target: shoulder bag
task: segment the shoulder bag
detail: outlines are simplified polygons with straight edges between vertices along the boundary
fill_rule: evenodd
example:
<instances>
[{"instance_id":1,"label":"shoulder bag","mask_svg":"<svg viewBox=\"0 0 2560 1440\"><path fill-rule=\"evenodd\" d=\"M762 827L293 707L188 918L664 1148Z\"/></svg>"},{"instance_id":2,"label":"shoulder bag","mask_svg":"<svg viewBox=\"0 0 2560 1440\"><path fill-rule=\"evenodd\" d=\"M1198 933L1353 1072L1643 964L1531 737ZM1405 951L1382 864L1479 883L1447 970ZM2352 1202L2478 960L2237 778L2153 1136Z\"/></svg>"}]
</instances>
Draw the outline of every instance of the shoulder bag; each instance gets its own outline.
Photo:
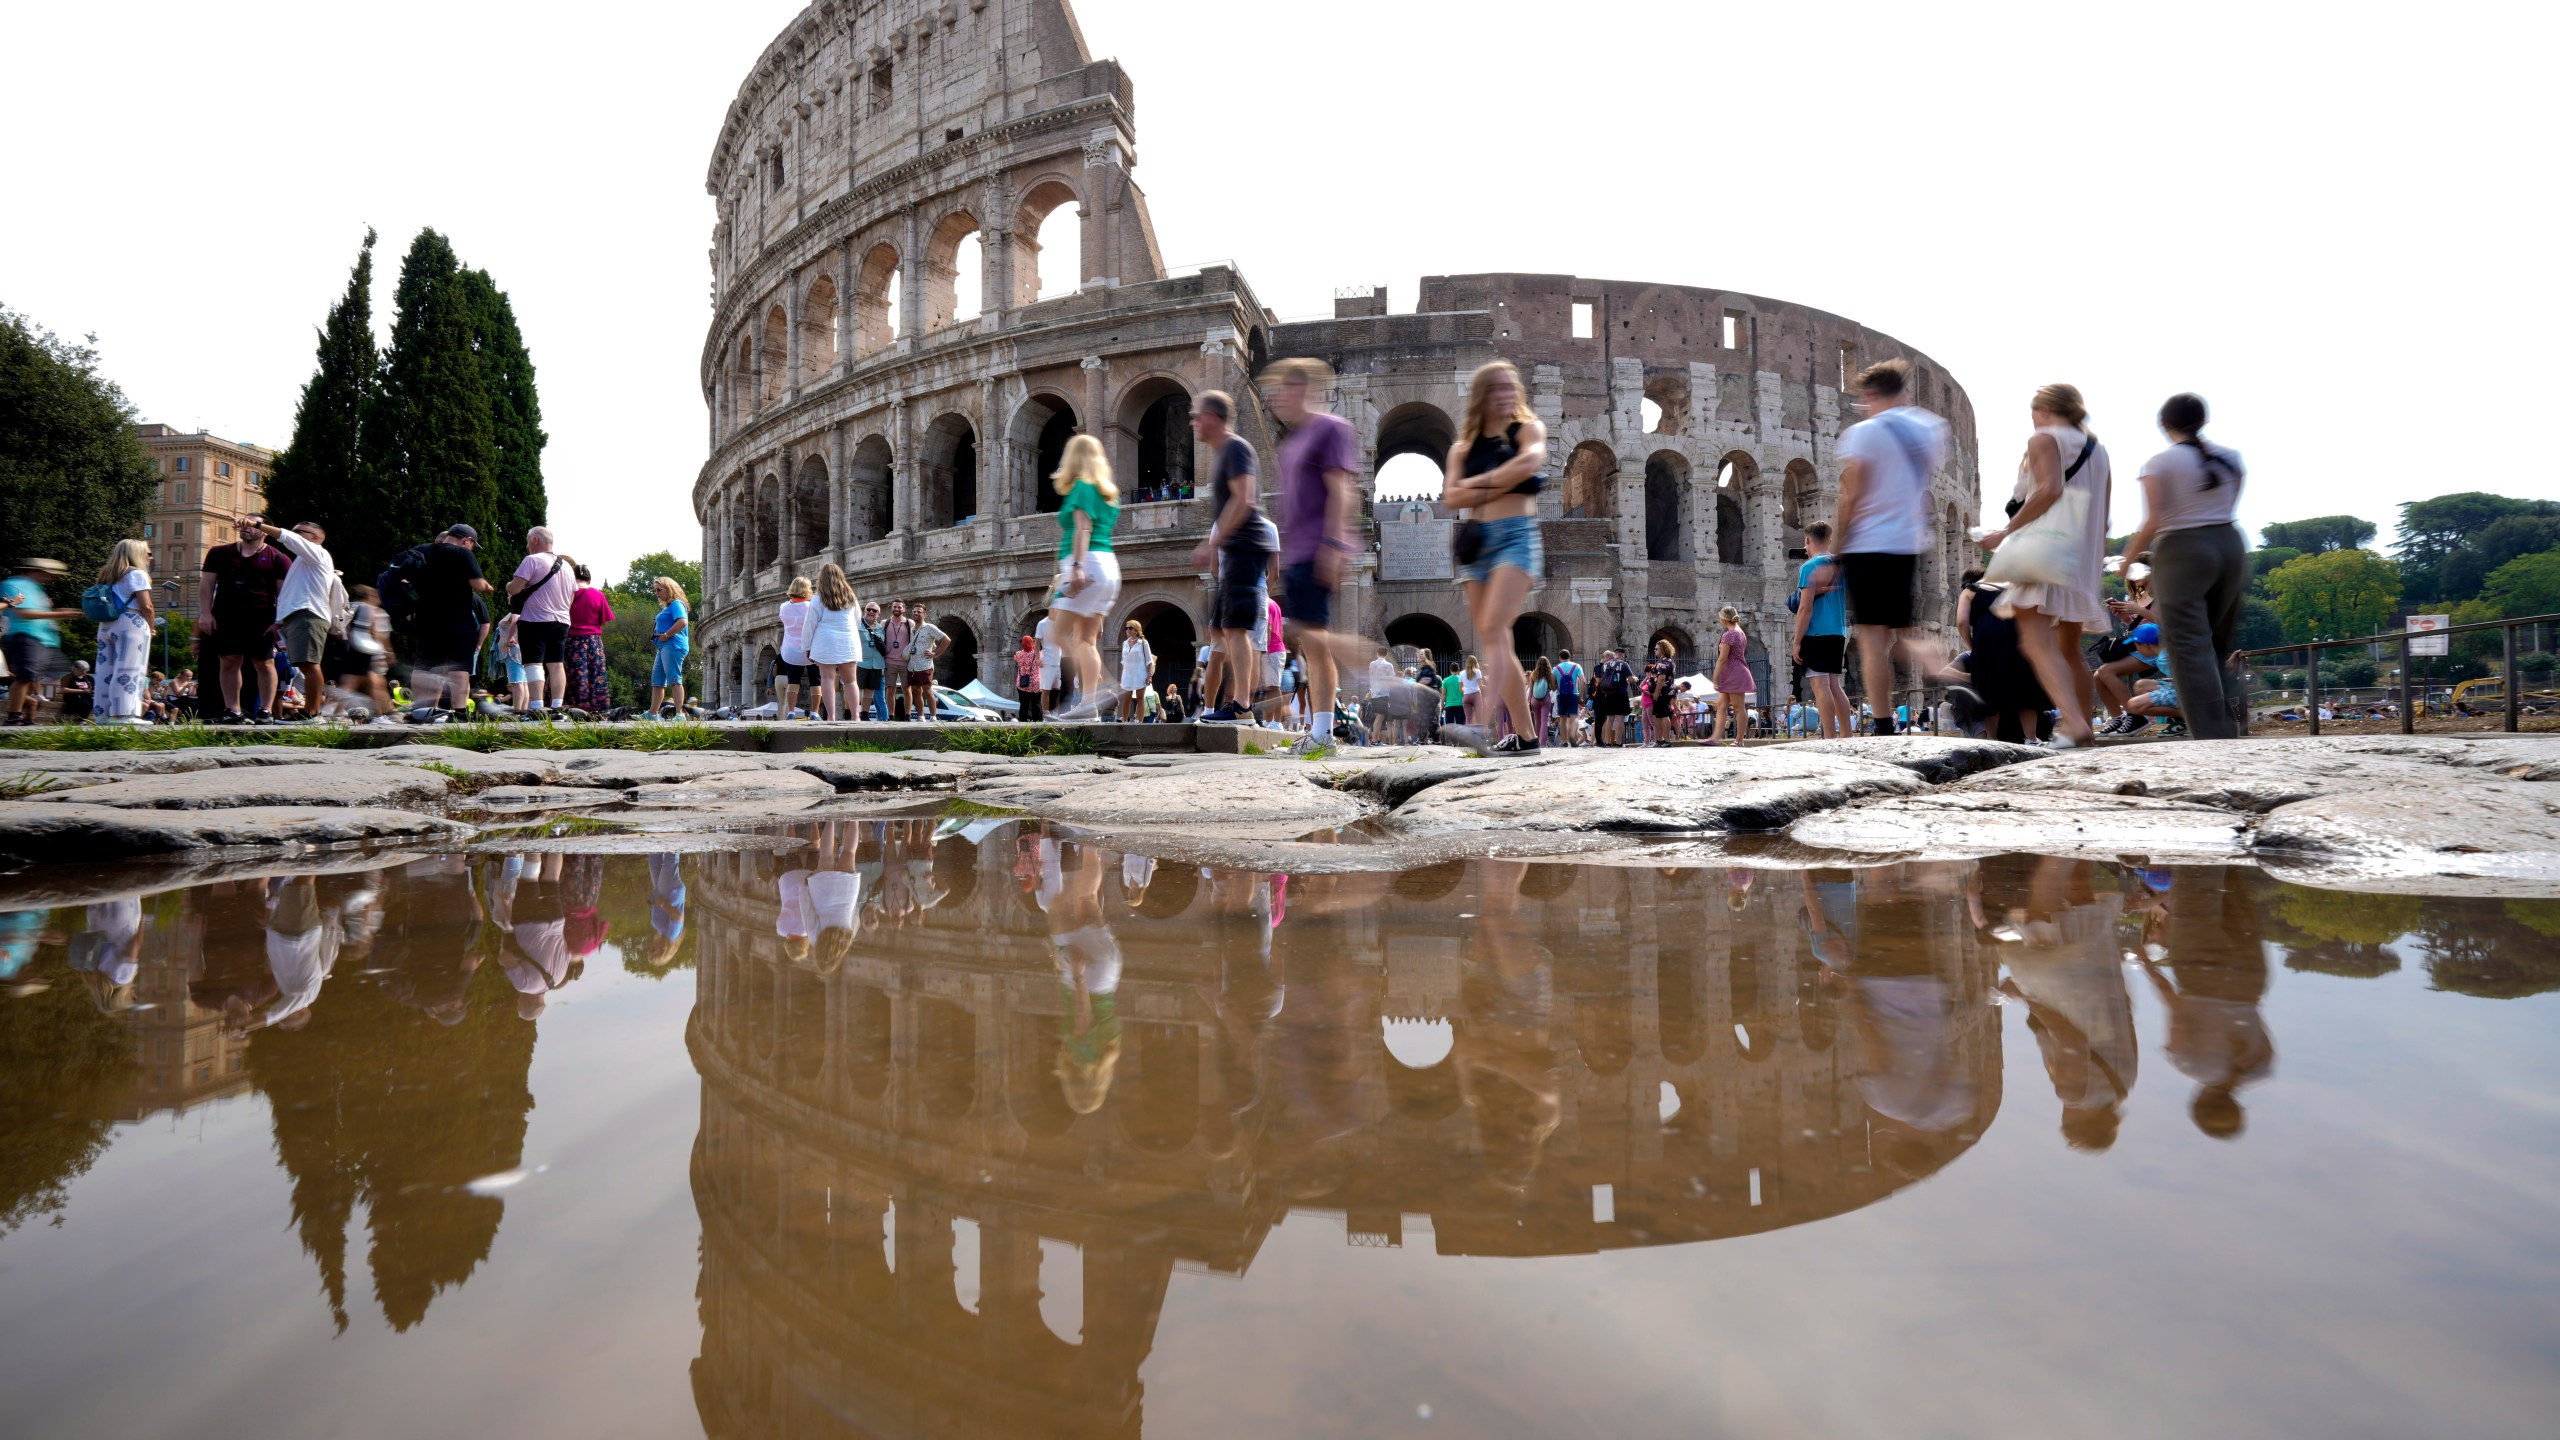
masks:
<instances>
[{"instance_id":1,"label":"shoulder bag","mask_svg":"<svg viewBox=\"0 0 2560 1440\"><path fill-rule=\"evenodd\" d=\"M2073 487L2070 483L2085 465L2095 448L2095 436L2089 436L2078 456L2063 473L2062 493L2044 513L2003 540L1985 568L1985 583L2067 585L2077 582L2079 557L2086 545L2092 498L2086 489Z\"/></svg>"}]
</instances>

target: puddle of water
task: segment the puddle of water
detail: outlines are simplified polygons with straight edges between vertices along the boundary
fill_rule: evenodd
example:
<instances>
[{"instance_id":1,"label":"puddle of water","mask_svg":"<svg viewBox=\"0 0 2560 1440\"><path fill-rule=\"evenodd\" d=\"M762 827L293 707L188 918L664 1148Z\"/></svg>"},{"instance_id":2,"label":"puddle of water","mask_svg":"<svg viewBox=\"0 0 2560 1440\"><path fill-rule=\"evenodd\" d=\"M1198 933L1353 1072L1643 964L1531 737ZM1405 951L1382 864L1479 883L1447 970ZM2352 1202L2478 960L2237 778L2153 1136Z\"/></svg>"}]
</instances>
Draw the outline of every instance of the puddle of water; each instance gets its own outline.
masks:
<instances>
[{"instance_id":1,"label":"puddle of water","mask_svg":"<svg viewBox=\"0 0 2560 1440\"><path fill-rule=\"evenodd\" d=\"M1803 872L1462 861L1398 875L1268 875L1159 863L997 819L836 822L786 852L435 857L322 875L267 874L0 917L0 1408L13 1435L232 1433L965 1434L2540 1435L2560 1391L2560 905L2328 894L2235 868L2145 869L2021 857Z\"/></svg>"}]
</instances>

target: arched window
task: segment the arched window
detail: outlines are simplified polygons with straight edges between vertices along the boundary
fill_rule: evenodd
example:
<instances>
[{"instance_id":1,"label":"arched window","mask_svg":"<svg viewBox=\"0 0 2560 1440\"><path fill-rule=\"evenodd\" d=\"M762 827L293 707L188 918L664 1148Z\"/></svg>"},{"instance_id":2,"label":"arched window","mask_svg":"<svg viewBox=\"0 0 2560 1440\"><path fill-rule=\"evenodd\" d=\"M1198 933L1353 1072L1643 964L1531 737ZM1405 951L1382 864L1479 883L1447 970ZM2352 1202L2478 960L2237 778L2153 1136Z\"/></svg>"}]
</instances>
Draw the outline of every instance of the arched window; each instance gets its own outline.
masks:
<instances>
[{"instance_id":1,"label":"arched window","mask_svg":"<svg viewBox=\"0 0 2560 1440\"><path fill-rule=\"evenodd\" d=\"M1613 451L1599 441L1585 441L1572 451L1565 466L1563 506L1565 518L1612 518L1615 514L1616 477L1617 461Z\"/></svg>"},{"instance_id":2,"label":"arched window","mask_svg":"<svg viewBox=\"0 0 2560 1440\"><path fill-rule=\"evenodd\" d=\"M1018 477L1019 494L1027 495L1033 512L1053 513L1061 503L1050 478L1061 463L1067 442L1078 431L1078 417L1070 404L1055 395L1041 394L1032 396L1017 411L1007 431L1012 450L1028 464L1030 470Z\"/></svg>"},{"instance_id":3,"label":"arched window","mask_svg":"<svg viewBox=\"0 0 2560 1440\"><path fill-rule=\"evenodd\" d=\"M1122 427L1136 439L1135 474L1120 477L1124 503L1186 497L1192 484L1194 439L1189 430L1190 396L1178 382L1160 376L1139 382L1123 395L1119 407Z\"/></svg>"},{"instance_id":4,"label":"arched window","mask_svg":"<svg viewBox=\"0 0 2560 1440\"><path fill-rule=\"evenodd\" d=\"M866 254L857 272L854 312L856 360L864 359L889 347L898 336L901 319L899 311L900 258L896 249L885 242L874 245Z\"/></svg>"},{"instance_id":5,"label":"arched window","mask_svg":"<svg viewBox=\"0 0 2560 1440\"><path fill-rule=\"evenodd\" d=\"M938 530L974 519L979 510L977 446L975 432L967 418L952 412L937 417L926 430L921 449L922 511L919 528Z\"/></svg>"},{"instance_id":6,"label":"arched window","mask_svg":"<svg viewBox=\"0 0 2560 1440\"><path fill-rule=\"evenodd\" d=\"M782 487L778 477L768 474L759 484L756 491L754 553L759 567L770 565L782 556Z\"/></svg>"},{"instance_id":7,"label":"arched window","mask_svg":"<svg viewBox=\"0 0 2560 1440\"><path fill-rule=\"evenodd\" d=\"M804 560L823 555L830 543L830 500L827 467L822 459L813 455L802 460L795 481L792 506L794 543L791 555Z\"/></svg>"},{"instance_id":8,"label":"arched window","mask_svg":"<svg viewBox=\"0 0 2560 1440\"><path fill-rule=\"evenodd\" d=\"M1647 459L1645 471L1646 518L1646 557L1648 561L1676 562L1690 559L1690 525L1692 500L1688 460L1674 452L1661 450Z\"/></svg>"},{"instance_id":9,"label":"arched window","mask_svg":"<svg viewBox=\"0 0 2560 1440\"><path fill-rule=\"evenodd\" d=\"M770 408L781 400L789 385L788 358L789 321L785 308L776 303L768 311L763 329L760 362L763 380L760 397L760 408Z\"/></svg>"},{"instance_id":10,"label":"arched window","mask_svg":"<svg viewBox=\"0 0 2560 1440\"><path fill-rule=\"evenodd\" d=\"M966 290L968 318L979 313L982 284L983 256L978 237L981 226L975 217L965 211L955 211L940 220L928 239L922 273L922 331L928 335L947 328L960 319L962 291ZM962 252L965 241L968 263L964 269Z\"/></svg>"},{"instance_id":11,"label":"arched window","mask_svg":"<svg viewBox=\"0 0 2560 1440\"><path fill-rule=\"evenodd\" d=\"M1050 179L1033 186L1023 198L1014 229L1015 265L1013 304L1017 306L1077 291L1082 278L1082 241L1081 204L1074 190L1063 181Z\"/></svg>"},{"instance_id":12,"label":"arched window","mask_svg":"<svg viewBox=\"0 0 2560 1440\"><path fill-rule=\"evenodd\" d=\"M859 442L850 458L846 544L866 545L884 537L891 527L894 485L891 450L886 438L874 433Z\"/></svg>"},{"instance_id":13,"label":"arched window","mask_svg":"<svg viewBox=\"0 0 2560 1440\"><path fill-rule=\"evenodd\" d=\"M836 365L839 312L837 285L832 277L822 275L811 284L804 298L801 315L801 361L800 384L811 385L831 375Z\"/></svg>"}]
</instances>

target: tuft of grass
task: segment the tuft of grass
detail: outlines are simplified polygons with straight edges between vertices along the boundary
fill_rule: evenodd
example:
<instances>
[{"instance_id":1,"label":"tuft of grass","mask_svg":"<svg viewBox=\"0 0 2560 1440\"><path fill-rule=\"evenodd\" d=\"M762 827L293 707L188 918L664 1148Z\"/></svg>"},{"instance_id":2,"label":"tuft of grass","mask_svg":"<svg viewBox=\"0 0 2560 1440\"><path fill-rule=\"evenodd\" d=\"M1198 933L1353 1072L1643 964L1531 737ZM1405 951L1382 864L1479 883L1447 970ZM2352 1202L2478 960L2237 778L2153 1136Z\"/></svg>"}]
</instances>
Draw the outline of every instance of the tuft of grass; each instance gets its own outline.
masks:
<instances>
[{"instance_id":1,"label":"tuft of grass","mask_svg":"<svg viewBox=\"0 0 2560 1440\"><path fill-rule=\"evenodd\" d=\"M1023 726L939 726L928 746L863 738L809 747L805 753L896 753L923 748L1014 757L1076 756L1096 754L1097 744L1090 731L1043 725Z\"/></svg>"},{"instance_id":2,"label":"tuft of grass","mask_svg":"<svg viewBox=\"0 0 2560 1440\"><path fill-rule=\"evenodd\" d=\"M415 767L443 775L448 779L450 792L461 795L471 795L497 784L497 777L475 773L445 762L430 760Z\"/></svg>"},{"instance_id":3,"label":"tuft of grass","mask_svg":"<svg viewBox=\"0 0 2560 1440\"><path fill-rule=\"evenodd\" d=\"M1255 742L1247 741L1241 747L1243 754L1251 756L1261 756L1269 753L1263 746Z\"/></svg>"},{"instance_id":4,"label":"tuft of grass","mask_svg":"<svg viewBox=\"0 0 2560 1440\"><path fill-rule=\"evenodd\" d=\"M65 787L64 783L51 774L40 771L28 771L0 778L0 800L22 799Z\"/></svg>"},{"instance_id":5,"label":"tuft of grass","mask_svg":"<svg viewBox=\"0 0 2560 1440\"><path fill-rule=\"evenodd\" d=\"M990 805L962 798L948 800L937 818L965 820L1017 818L1029 814L1026 810L1016 807Z\"/></svg>"},{"instance_id":6,"label":"tuft of grass","mask_svg":"<svg viewBox=\"0 0 2560 1440\"><path fill-rule=\"evenodd\" d=\"M753 741L756 748L760 751L767 747L775 729L772 724L756 723L746 727L747 733Z\"/></svg>"},{"instance_id":7,"label":"tuft of grass","mask_svg":"<svg viewBox=\"0 0 2560 1440\"><path fill-rule=\"evenodd\" d=\"M216 729L192 723L148 727L82 725L15 728L0 733L0 750L57 752L158 751L241 745L365 748L369 735L343 724L318 724L249 730ZM679 721L620 726L597 722L535 723L478 721L402 730L401 741L446 745L483 754L504 749L616 749L642 751L717 749L724 741L721 732L701 722Z\"/></svg>"}]
</instances>

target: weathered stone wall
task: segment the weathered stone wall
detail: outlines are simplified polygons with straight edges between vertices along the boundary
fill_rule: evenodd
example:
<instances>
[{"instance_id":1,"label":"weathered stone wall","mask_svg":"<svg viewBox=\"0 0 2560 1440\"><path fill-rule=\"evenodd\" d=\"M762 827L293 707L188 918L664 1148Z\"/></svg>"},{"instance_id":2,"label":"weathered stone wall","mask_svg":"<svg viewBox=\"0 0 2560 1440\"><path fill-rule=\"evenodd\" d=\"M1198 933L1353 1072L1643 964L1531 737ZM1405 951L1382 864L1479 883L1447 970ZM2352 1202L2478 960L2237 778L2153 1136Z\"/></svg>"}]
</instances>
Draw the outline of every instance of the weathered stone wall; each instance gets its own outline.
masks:
<instances>
[{"instance_id":1,"label":"weathered stone wall","mask_svg":"<svg viewBox=\"0 0 2560 1440\"><path fill-rule=\"evenodd\" d=\"M1122 619L1136 615L1181 674L1206 616L1188 552L1210 519L1203 501L1179 498L1208 462L1184 429L1191 397L1216 387L1247 401L1239 429L1272 461L1273 434L1249 395L1251 375L1278 354L1318 354L1342 373L1336 406L1358 426L1372 468L1403 452L1444 457L1469 371L1499 354L1521 365L1551 436L1546 578L1518 640L1538 650L1640 647L1665 634L1694 658L1726 602L1743 612L1766 696L1789 690L1785 601L1802 524L1830 510L1845 373L1897 354L1921 367L1920 399L1954 424L1957 446L1937 480L1942 543L1922 569L1933 624L1949 623L1962 529L1978 519L1979 476L1969 402L1943 369L1895 339L1808 307L1718 290L1520 274L1425 277L1418 314L1388 315L1384 290L1338 302L1333 320L1279 326L1230 267L1167 277L1135 182L1134 88L1115 62L1092 60L1064 0L820 0L769 45L731 106L705 180L715 202L713 315L699 365L711 447L692 492L706 567L696 624L711 702L761 700L780 638L774 609L790 579L839 562L865 599L918 604L960 642L942 667L946 683L977 676L1010 694L1009 650L1045 608L1057 536L1047 475L1071 432L1101 436L1124 486ZM1452 582L1381 579L1373 549L1342 597L1342 623L1367 634L1483 651ZM1042 221L1068 202L1079 205L1074 293L1038 299ZM958 316L957 264L970 237L979 244L981 313Z\"/></svg>"}]
</instances>

